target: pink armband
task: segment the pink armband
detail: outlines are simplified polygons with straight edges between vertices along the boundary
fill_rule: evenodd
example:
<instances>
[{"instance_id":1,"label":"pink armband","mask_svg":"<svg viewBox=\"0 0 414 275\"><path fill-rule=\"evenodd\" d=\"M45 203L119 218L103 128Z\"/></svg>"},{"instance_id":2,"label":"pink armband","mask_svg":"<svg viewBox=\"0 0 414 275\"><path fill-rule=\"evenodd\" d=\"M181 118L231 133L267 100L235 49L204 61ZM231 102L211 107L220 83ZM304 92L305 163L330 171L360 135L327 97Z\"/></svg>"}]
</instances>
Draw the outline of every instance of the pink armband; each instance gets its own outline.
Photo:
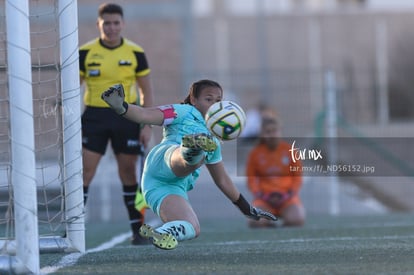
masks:
<instances>
[{"instance_id":1,"label":"pink armband","mask_svg":"<svg viewBox=\"0 0 414 275\"><path fill-rule=\"evenodd\" d=\"M173 121L177 116L177 115L173 106L174 105L162 105L164 106L159 106L158 109L159 109L163 112L164 118L163 126L167 125L171 124Z\"/></svg>"}]
</instances>

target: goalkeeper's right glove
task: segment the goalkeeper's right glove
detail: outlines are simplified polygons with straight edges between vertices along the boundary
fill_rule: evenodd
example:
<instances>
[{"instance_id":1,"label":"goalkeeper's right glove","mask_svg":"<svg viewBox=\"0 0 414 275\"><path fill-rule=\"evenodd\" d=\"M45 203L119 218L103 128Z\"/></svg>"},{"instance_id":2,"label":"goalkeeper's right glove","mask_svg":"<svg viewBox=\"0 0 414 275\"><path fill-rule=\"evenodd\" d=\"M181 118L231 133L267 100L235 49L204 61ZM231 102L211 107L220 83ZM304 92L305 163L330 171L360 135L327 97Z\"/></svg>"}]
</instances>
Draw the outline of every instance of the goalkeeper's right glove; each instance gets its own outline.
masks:
<instances>
[{"instance_id":1,"label":"goalkeeper's right glove","mask_svg":"<svg viewBox=\"0 0 414 275\"><path fill-rule=\"evenodd\" d=\"M128 108L128 103L124 101L125 97L124 90L122 84L116 84L101 94L101 98L119 115L123 115L127 112Z\"/></svg>"},{"instance_id":2,"label":"goalkeeper's right glove","mask_svg":"<svg viewBox=\"0 0 414 275\"><path fill-rule=\"evenodd\" d=\"M251 206L242 195L243 194L240 194L239 199L235 202L234 203L241 211L241 212L249 218L256 220L260 220L258 219L263 218L275 221L279 219L278 218L272 214L266 211L264 211L258 208Z\"/></svg>"}]
</instances>

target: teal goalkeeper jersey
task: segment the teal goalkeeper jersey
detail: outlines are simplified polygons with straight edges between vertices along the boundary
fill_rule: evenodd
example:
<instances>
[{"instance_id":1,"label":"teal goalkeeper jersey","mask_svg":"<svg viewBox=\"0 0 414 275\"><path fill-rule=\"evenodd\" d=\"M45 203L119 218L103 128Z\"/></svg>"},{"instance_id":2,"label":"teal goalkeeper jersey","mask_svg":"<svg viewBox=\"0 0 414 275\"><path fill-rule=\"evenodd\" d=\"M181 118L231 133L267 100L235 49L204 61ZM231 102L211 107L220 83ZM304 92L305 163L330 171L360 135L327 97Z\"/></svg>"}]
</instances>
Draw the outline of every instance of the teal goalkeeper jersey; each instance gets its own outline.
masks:
<instances>
[{"instance_id":1,"label":"teal goalkeeper jersey","mask_svg":"<svg viewBox=\"0 0 414 275\"><path fill-rule=\"evenodd\" d=\"M180 196L188 200L187 191L194 189L196 181L200 174L200 168L196 169L193 173L183 177L177 177L172 171L170 165L170 159L175 149L180 146L183 135L202 133L209 133L204 119L201 113L194 107L188 104L174 104L172 105L166 105L157 107L164 113L163 133L163 137L162 141L151 149L146 158L142 180L142 190L147 203L155 213L159 214L160 206L165 197L172 194ZM218 146L214 152L205 152L205 164L211 164L219 163L222 159L220 141L215 137Z\"/></svg>"},{"instance_id":2,"label":"teal goalkeeper jersey","mask_svg":"<svg viewBox=\"0 0 414 275\"><path fill-rule=\"evenodd\" d=\"M205 121L202 115L194 106L187 104L173 104L171 105L166 105L157 107L164 113L164 121L163 138L161 143L170 143L181 144L181 140L184 135L202 133L210 134L209 130L207 129ZM218 145L217 149L212 152L207 152L205 162L207 164L213 164L222 161L220 141L216 138L215 138Z\"/></svg>"}]
</instances>

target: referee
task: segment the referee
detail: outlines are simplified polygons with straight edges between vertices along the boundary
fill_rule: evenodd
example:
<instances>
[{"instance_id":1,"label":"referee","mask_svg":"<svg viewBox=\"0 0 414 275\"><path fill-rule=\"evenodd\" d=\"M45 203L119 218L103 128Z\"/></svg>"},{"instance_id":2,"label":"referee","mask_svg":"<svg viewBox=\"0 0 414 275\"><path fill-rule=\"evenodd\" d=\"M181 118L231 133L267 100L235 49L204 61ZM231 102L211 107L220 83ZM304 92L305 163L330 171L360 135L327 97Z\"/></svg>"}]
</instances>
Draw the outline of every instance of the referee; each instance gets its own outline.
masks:
<instances>
[{"instance_id":1,"label":"referee","mask_svg":"<svg viewBox=\"0 0 414 275\"><path fill-rule=\"evenodd\" d=\"M80 72L81 83L84 87L84 99L85 109L82 115L83 174L84 204L87 200L89 186L96 172L99 163L106 150L109 140L116 158L119 176L123 187L123 198L128 212L132 233L132 244L137 245L149 243L140 237L139 230L144 221L144 214L145 208L139 211L135 208L135 196L142 196L137 180L136 165L143 145L146 149L153 132L149 126L141 126L118 115L101 99L101 93L115 84L122 84L125 89L125 100L129 103L147 107L153 105L153 94L150 77L150 69L143 48L121 35L125 25L122 7L116 4L106 3L99 6L97 24L100 36L81 46L79 50Z\"/></svg>"}]
</instances>

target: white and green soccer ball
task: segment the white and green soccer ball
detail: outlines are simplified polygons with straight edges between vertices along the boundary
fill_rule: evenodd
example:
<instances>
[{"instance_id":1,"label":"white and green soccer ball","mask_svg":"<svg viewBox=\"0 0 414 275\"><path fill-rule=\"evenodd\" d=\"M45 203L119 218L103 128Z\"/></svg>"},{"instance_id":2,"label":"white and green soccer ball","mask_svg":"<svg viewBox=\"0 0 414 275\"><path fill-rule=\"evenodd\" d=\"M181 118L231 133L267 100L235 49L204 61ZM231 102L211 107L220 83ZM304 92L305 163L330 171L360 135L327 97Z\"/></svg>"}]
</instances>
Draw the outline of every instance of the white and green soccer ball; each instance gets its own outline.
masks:
<instances>
[{"instance_id":1,"label":"white and green soccer ball","mask_svg":"<svg viewBox=\"0 0 414 275\"><path fill-rule=\"evenodd\" d=\"M205 117L207 127L211 133L217 137L222 140L231 140L235 139L240 135L244 128L246 121L246 116L244 111L239 105L232 101L221 101L213 104L208 110Z\"/></svg>"}]
</instances>

